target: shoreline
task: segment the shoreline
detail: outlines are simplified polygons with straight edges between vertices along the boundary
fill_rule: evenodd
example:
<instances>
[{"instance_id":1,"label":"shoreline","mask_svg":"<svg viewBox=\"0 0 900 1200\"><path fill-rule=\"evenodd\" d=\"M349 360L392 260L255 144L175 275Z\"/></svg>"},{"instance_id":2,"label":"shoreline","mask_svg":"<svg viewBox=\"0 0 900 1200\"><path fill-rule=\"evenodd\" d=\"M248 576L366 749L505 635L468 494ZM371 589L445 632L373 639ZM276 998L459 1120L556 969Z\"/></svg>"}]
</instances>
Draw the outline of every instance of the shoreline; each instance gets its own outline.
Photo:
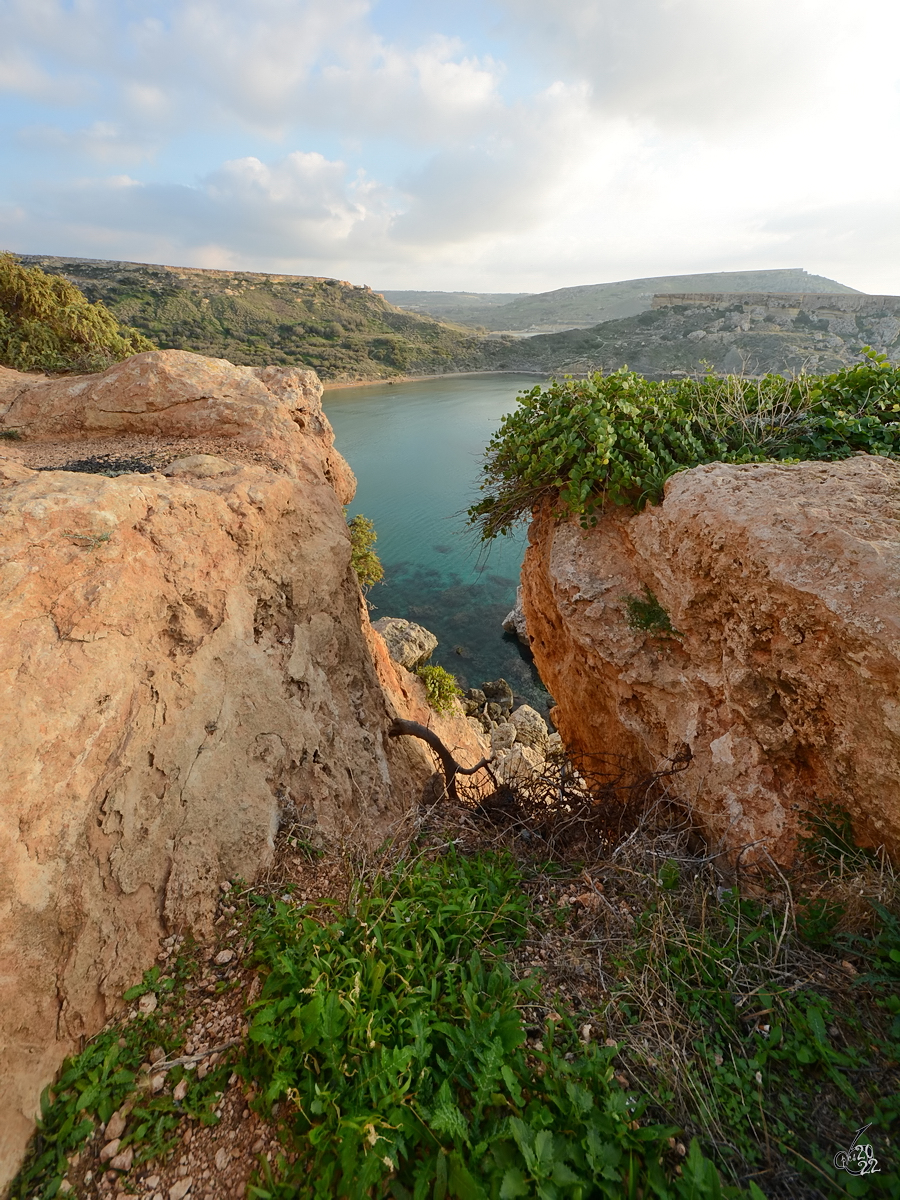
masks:
<instances>
[{"instance_id":1,"label":"shoreline","mask_svg":"<svg viewBox=\"0 0 900 1200\"><path fill-rule=\"evenodd\" d=\"M477 370L413 376L398 376L346 381L322 381L324 391L375 385L398 385L409 383L443 379L453 379L476 376L515 375L525 375L540 379L547 378L545 373L521 370L504 369L495 371L487 370Z\"/></svg>"}]
</instances>

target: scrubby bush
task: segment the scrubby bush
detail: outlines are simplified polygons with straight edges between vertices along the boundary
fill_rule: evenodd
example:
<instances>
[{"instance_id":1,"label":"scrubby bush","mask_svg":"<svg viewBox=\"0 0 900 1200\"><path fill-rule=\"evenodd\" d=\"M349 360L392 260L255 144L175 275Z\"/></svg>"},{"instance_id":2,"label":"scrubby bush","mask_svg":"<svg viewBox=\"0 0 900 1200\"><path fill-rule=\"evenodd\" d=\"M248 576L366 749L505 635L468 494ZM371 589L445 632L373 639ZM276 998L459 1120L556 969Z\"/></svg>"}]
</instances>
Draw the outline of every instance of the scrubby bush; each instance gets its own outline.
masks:
<instances>
[{"instance_id":1,"label":"scrubby bush","mask_svg":"<svg viewBox=\"0 0 900 1200\"><path fill-rule=\"evenodd\" d=\"M79 289L62 277L49 275L38 268L22 267L12 254L0 254L0 364L23 371L36 370L62 373L99 371L135 353L155 349L153 344L136 330L122 324L99 302L91 304Z\"/></svg>"},{"instance_id":2,"label":"scrubby bush","mask_svg":"<svg viewBox=\"0 0 900 1200\"><path fill-rule=\"evenodd\" d=\"M482 483L483 499L469 510L470 518L487 540L505 532L549 498L560 513L579 515L587 525L607 503L637 507L660 500L666 480L680 470L715 461L733 463L843 459L858 451L900 459L900 368L866 347L864 362L828 376L803 375L790 379L775 374L756 379L737 377L652 381L624 368L604 377L600 372L587 379L556 381L521 395L516 409L504 418L487 449Z\"/></svg>"},{"instance_id":3,"label":"scrubby bush","mask_svg":"<svg viewBox=\"0 0 900 1200\"><path fill-rule=\"evenodd\" d=\"M418 668L416 672L425 684L426 697L430 705L438 712L448 711L452 706L453 699L462 694L455 677L439 665L426 665Z\"/></svg>"},{"instance_id":4,"label":"scrubby bush","mask_svg":"<svg viewBox=\"0 0 900 1200\"><path fill-rule=\"evenodd\" d=\"M348 522L351 544L351 564L358 577L361 587L365 590L383 579L384 573L383 567L376 553L372 548L377 539L373 522L358 513Z\"/></svg>"}]
</instances>

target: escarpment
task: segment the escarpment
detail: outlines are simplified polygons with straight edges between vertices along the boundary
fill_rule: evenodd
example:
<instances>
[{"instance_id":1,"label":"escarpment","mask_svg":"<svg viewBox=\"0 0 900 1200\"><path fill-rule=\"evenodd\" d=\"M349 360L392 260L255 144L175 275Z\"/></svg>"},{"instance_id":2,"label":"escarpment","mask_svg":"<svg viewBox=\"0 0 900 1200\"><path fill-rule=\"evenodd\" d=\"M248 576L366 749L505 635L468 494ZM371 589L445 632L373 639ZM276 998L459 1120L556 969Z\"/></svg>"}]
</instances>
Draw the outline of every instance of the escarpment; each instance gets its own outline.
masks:
<instances>
[{"instance_id":1,"label":"escarpment","mask_svg":"<svg viewBox=\"0 0 900 1200\"><path fill-rule=\"evenodd\" d=\"M900 850L900 462L858 454L840 463L708 465L681 472L668 481L663 502L642 512L607 508L594 528L582 529L576 519L556 521L548 507L535 514L523 574L524 609L536 663L558 705L557 724L572 755L623 754L640 769L657 770L677 759L690 764L667 782L714 844L732 856L768 854L779 863L792 862L804 811L816 813L825 800L847 809L861 845Z\"/></svg>"},{"instance_id":2,"label":"escarpment","mask_svg":"<svg viewBox=\"0 0 900 1200\"><path fill-rule=\"evenodd\" d=\"M0 812L0 1188L13 1175L34 1124L40 1092L79 1039L98 1031L128 988L152 965L164 933L204 926L221 880L254 877L269 859L279 821L300 817L323 837L371 844L398 827L433 770L420 744L386 737L393 717L421 716L421 683L398 677L370 627L355 575L342 505L353 496L354 476L333 446L315 374L291 369L248 369L178 351L141 354L97 376L54 380L0 371L0 423L26 440L0 442L0 611L2 781ZM476 762L483 750L460 714L455 729L442 734ZM138 469L117 475L88 472L100 472L127 461Z\"/></svg>"}]
</instances>

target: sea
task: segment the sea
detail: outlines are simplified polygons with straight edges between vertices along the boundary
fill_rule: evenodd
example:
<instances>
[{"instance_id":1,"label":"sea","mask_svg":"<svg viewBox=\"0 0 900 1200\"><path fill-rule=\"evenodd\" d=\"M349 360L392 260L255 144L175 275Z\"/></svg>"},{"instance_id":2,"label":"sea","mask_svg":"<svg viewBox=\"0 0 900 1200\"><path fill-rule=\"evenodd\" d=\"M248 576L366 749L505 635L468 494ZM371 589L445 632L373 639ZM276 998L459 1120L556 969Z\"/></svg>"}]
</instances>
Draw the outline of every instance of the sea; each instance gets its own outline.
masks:
<instances>
[{"instance_id":1,"label":"sea","mask_svg":"<svg viewBox=\"0 0 900 1200\"><path fill-rule=\"evenodd\" d=\"M336 446L354 470L359 484L348 517L361 513L375 524L377 550L386 578L368 593L373 622L385 615L409 619L431 630L440 642L431 660L451 672L464 689L503 677L519 700L546 712L550 700L526 648L502 629L502 621L513 606L527 539L524 525L510 535L485 545L467 522L466 510L480 498L479 483L485 448L503 416L515 407L517 395L542 381L530 375L488 374L439 377L425 380L326 389L323 406L334 429Z\"/></svg>"}]
</instances>

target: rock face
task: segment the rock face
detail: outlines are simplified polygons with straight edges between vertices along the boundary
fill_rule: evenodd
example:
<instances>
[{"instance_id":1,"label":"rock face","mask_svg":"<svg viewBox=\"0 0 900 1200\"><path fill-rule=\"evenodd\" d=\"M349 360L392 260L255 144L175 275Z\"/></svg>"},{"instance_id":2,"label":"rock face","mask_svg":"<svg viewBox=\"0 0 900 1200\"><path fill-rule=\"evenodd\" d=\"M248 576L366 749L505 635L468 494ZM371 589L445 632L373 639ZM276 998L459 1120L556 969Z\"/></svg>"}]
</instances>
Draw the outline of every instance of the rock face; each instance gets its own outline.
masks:
<instances>
[{"instance_id":1,"label":"rock face","mask_svg":"<svg viewBox=\"0 0 900 1200\"><path fill-rule=\"evenodd\" d=\"M576 755L610 751L628 756L642 768L655 769L678 756L691 758L690 766L670 781L712 839L733 854L759 841L778 862L791 862L801 814L823 800L837 801L850 812L859 844L900 850L900 463L860 454L840 464L704 466L675 475L666 486L664 503L639 514L613 509L587 532L574 520L556 524L547 510L533 521L523 574L525 608L537 667L558 703L555 719L568 749ZM647 589L662 607L647 612ZM633 606L634 597L646 602L643 614Z\"/></svg>"},{"instance_id":2,"label":"rock face","mask_svg":"<svg viewBox=\"0 0 900 1200\"><path fill-rule=\"evenodd\" d=\"M525 616L523 608L522 588L520 584L517 589L515 606L506 617L502 623L502 629L513 634L527 647L530 643Z\"/></svg>"},{"instance_id":3,"label":"rock face","mask_svg":"<svg viewBox=\"0 0 900 1200\"><path fill-rule=\"evenodd\" d=\"M0 372L0 404L6 426L24 430L26 442L0 444L0 736L4 748L0 768L0 1190L14 1173L32 1127L40 1092L79 1038L100 1028L123 993L153 963L162 934L206 921L220 880L254 877L270 856L279 821L300 814L326 837L380 840L403 820L434 768L421 742L386 737L393 715L419 719L423 696L399 682L371 630L354 573L342 504L352 497L353 476L332 445L331 429L319 406L320 385L311 372L250 370L172 350L140 355L96 377L60 381ZM148 454L169 445L170 473L103 475L31 469L42 458L77 457L100 428L110 452L137 433ZM453 737L478 758L482 749L459 708ZM194 454L199 433L216 444L216 455Z\"/></svg>"},{"instance_id":4,"label":"rock face","mask_svg":"<svg viewBox=\"0 0 900 1200\"><path fill-rule=\"evenodd\" d=\"M404 619L392 617L384 617L373 623L373 628L384 638L391 658L397 663L408 670L413 670L427 661L438 646L438 638L424 627Z\"/></svg>"}]
</instances>

